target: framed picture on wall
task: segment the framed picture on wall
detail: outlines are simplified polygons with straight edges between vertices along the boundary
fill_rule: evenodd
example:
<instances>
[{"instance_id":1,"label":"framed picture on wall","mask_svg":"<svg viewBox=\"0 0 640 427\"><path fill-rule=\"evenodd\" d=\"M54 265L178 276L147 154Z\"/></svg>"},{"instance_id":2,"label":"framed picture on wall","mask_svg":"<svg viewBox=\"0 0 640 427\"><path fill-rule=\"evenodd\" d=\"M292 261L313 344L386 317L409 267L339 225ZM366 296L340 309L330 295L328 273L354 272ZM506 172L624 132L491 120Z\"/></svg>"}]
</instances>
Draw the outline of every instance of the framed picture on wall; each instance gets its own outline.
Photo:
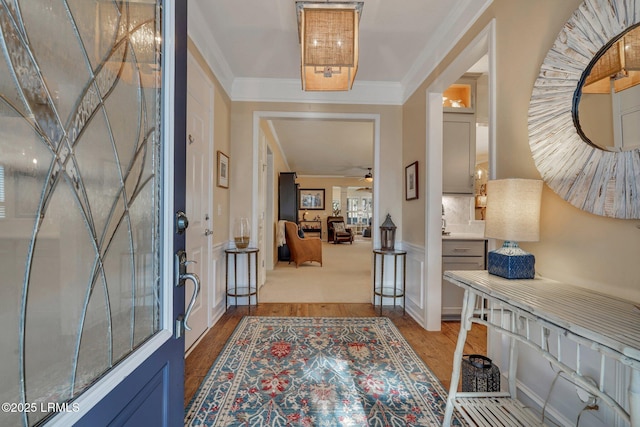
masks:
<instances>
[{"instance_id":1,"label":"framed picture on wall","mask_svg":"<svg viewBox=\"0 0 640 427\"><path fill-rule=\"evenodd\" d=\"M218 171L217 178L217 184L219 187L228 188L229 186L229 157L221 151L217 151L217 167Z\"/></svg>"},{"instance_id":2,"label":"framed picture on wall","mask_svg":"<svg viewBox=\"0 0 640 427\"><path fill-rule=\"evenodd\" d=\"M299 189L299 209L310 210L325 210L325 189Z\"/></svg>"},{"instance_id":3,"label":"framed picture on wall","mask_svg":"<svg viewBox=\"0 0 640 427\"><path fill-rule=\"evenodd\" d=\"M418 185L418 160L409 165L405 167L405 196L406 200L413 200L419 198Z\"/></svg>"}]
</instances>

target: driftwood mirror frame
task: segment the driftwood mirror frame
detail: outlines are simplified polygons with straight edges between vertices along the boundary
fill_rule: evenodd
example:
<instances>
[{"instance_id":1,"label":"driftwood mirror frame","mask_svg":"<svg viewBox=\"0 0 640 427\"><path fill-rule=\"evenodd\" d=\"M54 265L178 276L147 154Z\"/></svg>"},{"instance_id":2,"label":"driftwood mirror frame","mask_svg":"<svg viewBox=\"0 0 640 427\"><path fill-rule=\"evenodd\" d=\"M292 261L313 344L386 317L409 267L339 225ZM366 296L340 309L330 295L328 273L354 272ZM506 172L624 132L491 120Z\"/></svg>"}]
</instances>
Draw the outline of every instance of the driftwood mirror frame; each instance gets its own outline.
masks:
<instances>
[{"instance_id":1,"label":"driftwood mirror frame","mask_svg":"<svg viewBox=\"0 0 640 427\"><path fill-rule=\"evenodd\" d=\"M594 214L613 218L640 219L640 148L624 151L610 151L601 149L583 140L573 120L573 113L580 99L583 81L590 70L592 61L614 39L618 37L629 28L640 22L640 0L585 0L574 13L564 26L544 60L533 89L529 109L529 142L534 161L545 183L561 197L576 207Z\"/></svg>"}]
</instances>

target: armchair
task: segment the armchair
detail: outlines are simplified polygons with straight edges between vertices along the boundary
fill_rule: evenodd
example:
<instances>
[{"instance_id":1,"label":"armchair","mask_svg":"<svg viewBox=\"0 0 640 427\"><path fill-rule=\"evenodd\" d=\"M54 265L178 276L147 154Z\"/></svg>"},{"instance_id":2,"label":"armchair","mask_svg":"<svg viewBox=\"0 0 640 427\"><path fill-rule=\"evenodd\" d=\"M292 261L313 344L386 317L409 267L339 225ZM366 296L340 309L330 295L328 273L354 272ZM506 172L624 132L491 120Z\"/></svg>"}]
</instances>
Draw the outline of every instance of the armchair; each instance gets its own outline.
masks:
<instances>
[{"instance_id":1,"label":"armchair","mask_svg":"<svg viewBox=\"0 0 640 427\"><path fill-rule=\"evenodd\" d=\"M291 255L291 261L295 262L297 268L301 263L309 261L317 261L322 267L322 241L316 237L310 237L300 238L298 234L298 227L296 223L288 221L285 224L285 231L287 246L289 247Z\"/></svg>"},{"instance_id":2,"label":"armchair","mask_svg":"<svg viewBox=\"0 0 640 427\"><path fill-rule=\"evenodd\" d=\"M328 229L328 237L330 242L331 240L335 244L342 242L347 242L353 243L353 233L351 229L346 228L343 217L331 217L327 219Z\"/></svg>"}]
</instances>

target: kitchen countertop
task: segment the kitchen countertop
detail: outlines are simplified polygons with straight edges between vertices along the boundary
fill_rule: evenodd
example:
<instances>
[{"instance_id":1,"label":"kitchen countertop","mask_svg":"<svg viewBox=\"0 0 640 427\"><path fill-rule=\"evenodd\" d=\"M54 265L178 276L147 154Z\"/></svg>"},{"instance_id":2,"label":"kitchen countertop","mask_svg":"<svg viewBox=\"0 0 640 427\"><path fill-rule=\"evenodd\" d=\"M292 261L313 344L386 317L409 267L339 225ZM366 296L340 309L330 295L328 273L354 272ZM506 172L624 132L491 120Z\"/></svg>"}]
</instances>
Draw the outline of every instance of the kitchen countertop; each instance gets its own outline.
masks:
<instances>
[{"instance_id":1,"label":"kitchen countertop","mask_svg":"<svg viewBox=\"0 0 640 427\"><path fill-rule=\"evenodd\" d=\"M442 235L442 239L445 240L487 240L484 236L484 235L476 233L451 233L447 235Z\"/></svg>"}]
</instances>

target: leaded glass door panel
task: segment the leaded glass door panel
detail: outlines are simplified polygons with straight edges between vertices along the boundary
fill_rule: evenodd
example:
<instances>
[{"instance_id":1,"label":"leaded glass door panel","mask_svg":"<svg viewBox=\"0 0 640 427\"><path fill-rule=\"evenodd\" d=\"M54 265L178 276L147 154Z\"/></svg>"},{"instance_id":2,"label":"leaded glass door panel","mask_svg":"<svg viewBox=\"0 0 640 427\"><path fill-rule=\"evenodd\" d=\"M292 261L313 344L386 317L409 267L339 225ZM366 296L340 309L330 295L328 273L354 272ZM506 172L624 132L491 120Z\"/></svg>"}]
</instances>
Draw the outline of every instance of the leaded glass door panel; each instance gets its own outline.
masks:
<instances>
[{"instance_id":1,"label":"leaded glass door panel","mask_svg":"<svg viewBox=\"0 0 640 427\"><path fill-rule=\"evenodd\" d=\"M176 25L186 38L186 5L165 1L54 0L0 1L0 248L0 315L4 323L0 331L0 402L6 403L0 415L0 426L28 426L46 423L101 425L135 410L123 411L146 386L158 413L146 418L163 424L182 419L182 388L183 338L174 338L174 319L184 308L183 290L172 286L173 251L184 246L184 238L173 234L173 211L183 208L184 182L166 179L183 170L184 102L174 102L174 64L178 64L175 82L183 78L184 59L174 60ZM174 156L174 135L181 136Z\"/></svg>"}]
</instances>

